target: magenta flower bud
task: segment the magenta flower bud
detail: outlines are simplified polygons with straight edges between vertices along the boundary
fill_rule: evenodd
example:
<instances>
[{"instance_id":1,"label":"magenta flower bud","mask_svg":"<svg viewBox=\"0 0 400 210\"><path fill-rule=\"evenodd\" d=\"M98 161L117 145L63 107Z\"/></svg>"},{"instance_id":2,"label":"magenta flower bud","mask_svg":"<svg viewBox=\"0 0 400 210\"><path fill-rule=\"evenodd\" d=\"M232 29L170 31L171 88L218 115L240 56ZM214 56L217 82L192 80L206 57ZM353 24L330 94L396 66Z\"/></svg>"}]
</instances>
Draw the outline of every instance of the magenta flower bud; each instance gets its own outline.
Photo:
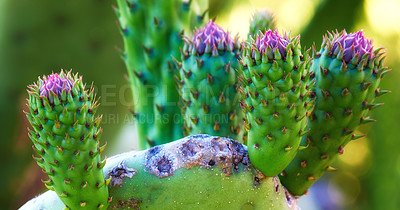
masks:
<instances>
[{"instance_id":1,"label":"magenta flower bud","mask_svg":"<svg viewBox=\"0 0 400 210\"><path fill-rule=\"evenodd\" d=\"M336 50L340 43L341 46L343 50L343 60L347 63L349 63L354 56L358 53L359 55L359 60L360 62L364 54L369 53L368 59L372 59L371 58L373 54L373 49L372 40L367 39L364 35L364 33L362 30L357 32L349 34L347 34L345 30L337 39L332 41L333 42L333 46L331 50L332 53Z\"/></svg>"},{"instance_id":2,"label":"magenta flower bud","mask_svg":"<svg viewBox=\"0 0 400 210\"><path fill-rule=\"evenodd\" d=\"M277 30L273 31L270 30L266 31L265 35L261 35L261 38L258 34L255 43L257 47L260 52L265 52L268 46L273 50L278 49L282 57L286 57L286 48L290 41L290 40L285 34L283 37L278 34Z\"/></svg>"},{"instance_id":3,"label":"magenta flower bud","mask_svg":"<svg viewBox=\"0 0 400 210\"><path fill-rule=\"evenodd\" d=\"M63 90L65 90L67 94L71 89L73 85L73 83L70 79L60 77L60 75L56 73L55 74L53 73L54 74L47 76L49 77L43 76L43 81L40 87L40 96L45 96L49 98L50 96L50 90L58 96L60 96Z\"/></svg>"},{"instance_id":4,"label":"magenta flower bud","mask_svg":"<svg viewBox=\"0 0 400 210\"><path fill-rule=\"evenodd\" d=\"M226 32L220 27L211 20L210 20L208 24L202 29L198 29L196 30L192 39L193 46L196 50L198 54L209 53L215 50L219 50L219 46L223 46L224 49L234 49L234 47L235 43L233 38L231 37L229 32ZM206 48L210 47L210 49L209 50Z\"/></svg>"}]
</instances>

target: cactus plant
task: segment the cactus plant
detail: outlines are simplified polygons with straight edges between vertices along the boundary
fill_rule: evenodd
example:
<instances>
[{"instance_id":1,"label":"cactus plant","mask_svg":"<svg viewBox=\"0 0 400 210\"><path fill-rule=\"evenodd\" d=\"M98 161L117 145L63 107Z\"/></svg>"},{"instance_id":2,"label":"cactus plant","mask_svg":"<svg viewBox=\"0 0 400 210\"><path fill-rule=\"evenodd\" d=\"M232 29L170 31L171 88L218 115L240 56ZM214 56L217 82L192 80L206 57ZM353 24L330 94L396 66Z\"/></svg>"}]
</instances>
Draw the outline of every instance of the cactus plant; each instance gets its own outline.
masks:
<instances>
[{"instance_id":1,"label":"cactus plant","mask_svg":"<svg viewBox=\"0 0 400 210\"><path fill-rule=\"evenodd\" d=\"M180 0L160 1L141 0L137 1L118 0L118 9L115 8L124 42L125 52L121 52L121 56L126 63L128 75L135 101L134 112L137 122L140 149L144 149L150 146L159 145L168 141L174 140L182 137L182 122L178 107L179 95L175 88L175 84L174 75L177 69L172 60L173 57L178 58L180 54L179 48L183 42L181 36L186 31L190 31L193 27L202 23L208 1L184 1Z\"/></svg>"},{"instance_id":2,"label":"cactus plant","mask_svg":"<svg viewBox=\"0 0 400 210\"><path fill-rule=\"evenodd\" d=\"M82 207L92 208L106 208L108 205L108 192L102 169L106 161L101 161L100 155L104 148L99 146L99 139L102 131L99 126L102 117L95 117L96 110L98 105L94 95L93 89L87 91L80 76L62 72L59 74L54 74L44 77L34 84L29 86L29 95L28 104L30 112L26 114L33 128L29 133L29 135L34 145L33 148L41 157L34 157L38 164L49 177L50 179L43 182L49 190L55 190L57 194L67 207L74 209Z\"/></svg>"},{"instance_id":3,"label":"cactus plant","mask_svg":"<svg viewBox=\"0 0 400 210\"><path fill-rule=\"evenodd\" d=\"M281 185L277 177L271 178L264 177L249 161L246 147L236 141L230 139L206 135L194 135L180 140L139 152L134 151L115 156L107 159L107 163L103 170L107 177L111 179L109 187L110 195L113 199L110 204L110 208L115 209L214 209L263 209L268 208L291 209L297 209L297 201ZM27 203L20 209L51 209L64 207L61 201L53 192L47 192Z\"/></svg>"},{"instance_id":4,"label":"cactus plant","mask_svg":"<svg viewBox=\"0 0 400 210\"><path fill-rule=\"evenodd\" d=\"M364 136L353 133L361 124L376 121L368 117L369 111L378 107L383 104L373 104L376 98L388 92L379 90L380 79L390 70L383 66L384 53L381 48L373 49L372 41L365 37L363 31L347 34L345 30L340 33L334 32L325 36L320 51L314 53L314 59L311 69L315 73L316 84L313 88L311 95L316 98L316 106L309 118L309 134L301 141L309 145L308 149L299 152L293 161L284 171L281 177L282 182L293 195L302 195L324 172L337 170L330 165L336 156L344 152L344 146L350 141Z\"/></svg>"},{"instance_id":5,"label":"cactus plant","mask_svg":"<svg viewBox=\"0 0 400 210\"><path fill-rule=\"evenodd\" d=\"M182 63L177 64L181 66L180 77L177 82L183 103L182 111L185 119L185 130L186 135L204 133L237 139L241 139L241 123L242 113L239 106L239 94L237 90L237 78L235 69L238 69L239 65L238 59L240 51L240 44L237 37L233 39L230 34L211 21L202 29L197 29L192 39L184 38L185 42L182 54Z\"/></svg>"},{"instance_id":6,"label":"cactus plant","mask_svg":"<svg viewBox=\"0 0 400 210\"><path fill-rule=\"evenodd\" d=\"M299 147L301 137L308 132L305 128L307 121L307 113L312 106L312 102L308 97L308 92L312 85L308 68L310 63L307 55L303 56L301 52L300 37L290 38L287 34L280 36L277 31L268 30L265 34L257 35L256 40L245 43L243 60L242 61L243 66L240 78L242 86L243 101L241 104L246 115L245 126L248 131L248 139L249 155L253 164L267 176L276 176L287 166L294 157Z\"/></svg>"},{"instance_id":7,"label":"cactus plant","mask_svg":"<svg viewBox=\"0 0 400 210\"><path fill-rule=\"evenodd\" d=\"M271 11L267 9L263 9L263 10L256 11L253 15L250 22L250 26L248 36L256 37L256 36L260 31L264 33L269 30L275 31L276 27L274 16Z\"/></svg>"}]
</instances>

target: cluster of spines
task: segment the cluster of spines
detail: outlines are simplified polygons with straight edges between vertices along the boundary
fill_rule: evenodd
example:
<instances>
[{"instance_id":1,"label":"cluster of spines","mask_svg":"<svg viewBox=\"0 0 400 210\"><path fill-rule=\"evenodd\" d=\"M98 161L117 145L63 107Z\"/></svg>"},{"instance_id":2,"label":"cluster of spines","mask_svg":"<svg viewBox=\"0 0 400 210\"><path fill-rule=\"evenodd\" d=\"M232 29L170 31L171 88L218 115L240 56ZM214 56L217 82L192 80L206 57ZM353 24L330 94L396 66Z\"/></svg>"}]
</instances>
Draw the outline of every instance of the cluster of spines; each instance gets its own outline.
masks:
<instances>
[{"instance_id":1,"label":"cluster of spines","mask_svg":"<svg viewBox=\"0 0 400 210\"><path fill-rule=\"evenodd\" d=\"M201 23L207 13L197 14L195 10L202 9L207 2L186 1L176 0L155 2L149 1L137 1L117 0L118 8L114 8L119 20L118 25L121 29L121 33L124 39L125 51L120 50L121 56L125 62L128 69L128 78L134 95L135 105L133 112L133 116L137 119L138 124L139 144L140 149L145 149L149 147L162 144L167 142L182 137L181 124L182 122L178 107L179 95L176 90L174 76L177 70L171 59L172 57L179 58L179 47L182 43L181 37L184 32ZM176 103L171 106L171 102Z\"/></svg>"},{"instance_id":2,"label":"cluster of spines","mask_svg":"<svg viewBox=\"0 0 400 210\"><path fill-rule=\"evenodd\" d=\"M293 161L284 171L281 175L282 182L290 192L296 195L301 195L305 193L310 186L326 172L338 171L330 165L337 155L343 154L345 145L350 141L358 139L366 135L355 134L355 131L360 125L376 121L367 116L369 111L384 104L381 103L374 103L374 99L391 91L381 91L379 88L380 79L390 70L383 66L384 55L383 48L378 48L373 51L366 52L360 57L360 52L354 51L354 45L350 48L351 52L355 52L353 57L345 61L344 56L345 50L337 40L342 36L347 36L344 30L342 33L330 33L324 37L320 52L314 51L314 62L310 69L315 73L317 79L311 95L316 101L316 107L309 117L309 127L312 131L303 139L303 143L309 145L309 149L299 152Z\"/></svg>"},{"instance_id":3,"label":"cluster of spines","mask_svg":"<svg viewBox=\"0 0 400 210\"><path fill-rule=\"evenodd\" d=\"M248 144L250 158L253 164L267 176L274 176L280 173L294 157L297 151L306 148L299 145L301 137L310 131L305 129L307 122L307 117L311 112L314 100L310 99L309 95L311 88L314 84L313 75L308 71L310 63L308 52L303 56L301 52L299 36L289 39L285 37L288 43L284 50L285 54L282 54L277 46L273 48L268 45L265 49L261 49L252 38L244 46L244 55L242 61L242 69L239 78L241 85L241 91L243 100L240 105L246 116L244 123L245 127L248 132ZM271 30L265 33L273 33ZM257 41L260 41L260 37L257 37ZM259 35L263 37L264 33Z\"/></svg>"},{"instance_id":4,"label":"cluster of spines","mask_svg":"<svg viewBox=\"0 0 400 210\"><path fill-rule=\"evenodd\" d=\"M104 150L106 145L100 147L99 142L102 131L100 127L101 117L94 117L98 106L98 101L93 100L95 99L93 88L86 90L81 77L60 71L60 77L74 82L70 91L66 91L65 87L58 95L51 90L47 96L40 93L40 88L46 81L46 77L40 78L38 82L28 87L29 98L28 103L29 110L26 114L33 129L29 131L29 136L34 144L33 148L39 155L39 157L34 157L38 164L49 177L47 181L42 181L49 190L55 190L67 208L80 207L102 208L108 206L108 181L104 179L102 169L105 164L105 160L101 161L100 155ZM88 187L93 189L81 193L81 191ZM95 195L85 195L85 193L92 193Z\"/></svg>"},{"instance_id":5,"label":"cluster of spines","mask_svg":"<svg viewBox=\"0 0 400 210\"><path fill-rule=\"evenodd\" d=\"M228 33L211 21L202 29L197 29L192 40L184 36L185 44L181 53L182 63L176 62L181 70L180 75L176 77L177 84L182 100L182 113L185 119L184 126L184 135L204 133L238 139L241 135L241 131L240 120L242 116L239 105L236 74L235 69L239 68L238 60L240 52L240 44L237 37L233 38Z\"/></svg>"}]
</instances>

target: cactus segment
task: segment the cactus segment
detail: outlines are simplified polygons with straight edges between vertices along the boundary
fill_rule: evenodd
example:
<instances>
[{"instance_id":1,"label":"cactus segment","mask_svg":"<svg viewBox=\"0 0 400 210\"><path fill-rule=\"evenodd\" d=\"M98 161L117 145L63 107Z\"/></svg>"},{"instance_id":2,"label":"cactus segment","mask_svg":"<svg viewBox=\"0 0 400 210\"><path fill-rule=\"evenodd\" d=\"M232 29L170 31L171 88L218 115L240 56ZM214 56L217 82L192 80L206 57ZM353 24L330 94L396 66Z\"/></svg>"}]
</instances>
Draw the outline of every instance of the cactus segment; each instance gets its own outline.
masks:
<instances>
[{"instance_id":1,"label":"cactus segment","mask_svg":"<svg viewBox=\"0 0 400 210\"><path fill-rule=\"evenodd\" d=\"M75 209L80 208L83 201L86 207L93 209L100 207L108 207L108 190L105 181L102 169L105 161L101 162L99 141L102 131L100 127L101 116L97 118L95 114L98 106L93 90L94 89L86 90L81 78L76 74L72 76L71 72L65 73L62 70L60 74L54 74L40 78L38 82L28 87L29 98L28 105L30 112L26 113L29 121L33 129L29 131L29 136L33 143L33 148L41 156L35 159L43 170L49 177L49 180L43 182L48 189L55 191L65 205L70 208Z\"/></svg>"},{"instance_id":2,"label":"cactus segment","mask_svg":"<svg viewBox=\"0 0 400 210\"><path fill-rule=\"evenodd\" d=\"M185 135L204 133L237 139L242 139L241 124L242 115L239 105L239 93L237 90L237 80L236 71L239 67L239 63L237 59L239 57L240 49L238 38L232 38L228 31L226 32L210 20L208 24L202 29L197 29L192 39L185 37L185 44L181 55L182 60L180 72L179 91L183 101L182 111L185 119Z\"/></svg>"},{"instance_id":3,"label":"cactus segment","mask_svg":"<svg viewBox=\"0 0 400 210\"><path fill-rule=\"evenodd\" d=\"M242 65L240 72L241 89L243 98L241 106L246 116L244 123L245 127L248 131L248 142L247 144L251 163L267 176L276 176L287 166L294 157L299 147L301 137L308 132L305 128L307 123L307 118L305 117L312 107L314 102L309 98L309 91L312 87L313 81L308 70L310 63L309 55L302 55L299 36L291 38L286 34L282 37L276 32L270 30L263 34L257 35L256 39L244 44L244 55L241 61Z\"/></svg>"},{"instance_id":4,"label":"cactus segment","mask_svg":"<svg viewBox=\"0 0 400 210\"><path fill-rule=\"evenodd\" d=\"M118 24L124 41L124 51L120 54L127 66L129 82L131 86L134 97L135 105L133 108L138 128L139 142L140 149L144 149L156 145L163 144L165 140L179 139L182 135L182 118L178 107L179 95L175 87L175 81L174 76L178 68L172 63L172 57L178 58L180 54L179 48L183 42L181 38L182 34L195 26L201 24L205 14L202 14L206 9L208 1L193 1L171 0L165 1L143 0L136 1L130 0L117 0L118 8L114 8L119 20Z\"/></svg>"},{"instance_id":5,"label":"cactus segment","mask_svg":"<svg viewBox=\"0 0 400 210\"><path fill-rule=\"evenodd\" d=\"M268 208L275 209L297 209L297 200L290 195L279 182L277 177L267 178L249 162L246 147L234 140L206 135L195 135L143 151L134 151L108 158L107 163L103 170L111 180L109 186L111 198L109 209L264 209ZM50 209L54 206L60 206L61 201L51 191L46 193L28 202L20 209Z\"/></svg>"},{"instance_id":6,"label":"cactus segment","mask_svg":"<svg viewBox=\"0 0 400 210\"><path fill-rule=\"evenodd\" d=\"M373 50L372 41L364 37L364 33L361 31L349 34L344 31L340 33L336 32L330 33L324 37L323 43L320 51L314 53L314 61L310 69L315 73L316 83L313 87L311 94L316 99L316 106L309 118L309 126L310 132L302 139L302 143L309 145L308 149L299 151L292 163L285 169L285 173L280 178L282 182L293 195L302 195L314 182L320 178L325 171L337 171L332 169L330 165L337 155L343 154L345 145L350 141L362 137L362 135L355 135L354 131L362 124L374 121L368 117L369 111L373 108L379 106L379 104L374 104L374 99L380 95L379 84L387 68L382 65L384 54ZM302 168L301 164L303 161L307 162L307 166ZM308 177L313 177L313 179L308 179Z\"/></svg>"},{"instance_id":7,"label":"cactus segment","mask_svg":"<svg viewBox=\"0 0 400 210\"><path fill-rule=\"evenodd\" d=\"M257 34L260 35L259 32L265 33L266 31L271 30L273 30L272 31L276 29L276 26L273 13L267 9L263 9L263 10L256 11L253 15L250 22L249 34L248 35L252 37L256 37Z\"/></svg>"}]
</instances>

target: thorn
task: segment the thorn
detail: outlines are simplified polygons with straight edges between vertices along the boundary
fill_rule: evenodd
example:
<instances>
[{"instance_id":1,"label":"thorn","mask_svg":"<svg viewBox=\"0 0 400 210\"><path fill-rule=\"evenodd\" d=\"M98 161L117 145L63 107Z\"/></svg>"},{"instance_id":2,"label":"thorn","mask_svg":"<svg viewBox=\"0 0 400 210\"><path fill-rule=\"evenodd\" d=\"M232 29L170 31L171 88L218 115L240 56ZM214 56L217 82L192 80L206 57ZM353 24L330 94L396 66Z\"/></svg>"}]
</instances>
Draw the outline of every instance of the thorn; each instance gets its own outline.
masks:
<instances>
[{"instance_id":1,"label":"thorn","mask_svg":"<svg viewBox=\"0 0 400 210\"><path fill-rule=\"evenodd\" d=\"M352 131L354 130L349 130L348 128L344 128L343 131L343 135L348 135L354 132Z\"/></svg>"},{"instance_id":2,"label":"thorn","mask_svg":"<svg viewBox=\"0 0 400 210\"><path fill-rule=\"evenodd\" d=\"M348 108L346 108L344 112L344 116L348 116L352 114L352 110Z\"/></svg>"},{"instance_id":3,"label":"thorn","mask_svg":"<svg viewBox=\"0 0 400 210\"><path fill-rule=\"evenodd\" d=\"M311 129L309 129L305 131L300 130L299 132L299 136L303 136L310 132Z\"/></svg>"},{"instance_id":4,"label":"thorn","mask_svg":"<svg viewBox=\"0 0 400 210\"><path fill-rule=\"evenodd\" d=\"M343 154L344 152L344 148L341 144L341 146L339 146L338 151L339 154Z\"/></svg>"},{"instance_id":5,"label":"thorn","mask_svg":"<svg viewBox=\"0 0 400 210\"><path fill-rule=\"evenodd\" d=\"M68 197L68 194L66 192L62 192L59 196L60 198L64 198Z\"/></svg>"},{"instance_id":6,"label":"thorn","mask_svg":"<svg viewBox=\"0 0 400 210\"><path fill-rule=\"evenodd\" d=\"M203 111L205 114L209 113L210 107L207 105L203 105L205 104L202 105Z\"/></svg>"},{"instance_id":7,"label":"thorn","mask_svg":"<svg viewBox=\"0 0 400 210\"><path fill-rule=\"evenodd\" d=\"M268 134L266 137L268 141L271 141L273 137L272 136L271 134Z\"/></svg>"},{"instance_id":8,"label":"thorn","mask_svg":"<svg viewBox=\"0 0 400 210\"><path fill-rule=\"evenodd\" d=\"M310 174L307 178L308 181L315 181L317 179L315 178L311 175Z\"/></svg>"},{"instance_id":9,"label":"thorn","mask_svg":"<svg viewBox=\"0 0 400 210\"><path fill-rule=\"evenodd\" d=\"M273 115L273 118L276 119L279 117L279 113L277 112L276 111Z\"/></svg>"},{"instance_id":10,"label":"thorn","mask_svg":"<svg viewBox=\"0 0 400 210\"><path fill-rule=\"evenodd\" d=\"M329 156L325 153L321 154L320 158L323 160L327 159L328 157Z\"/></svg>"},{"instance_id":11,"label":"thorn","mask_svg":"<svg viewBox=\"0 0 400 210\"><path fill-rule=\"evenodd\" d=\"M220 129L220 127L217 121L216 120L213 128L215 131L219 131Z\"/></svg>"},{"instance_id":12,"label":"thorn","mask_svg":"<svg viewBox=\"0 0 400 210\"><path fill-rule=\"evenodd\" d=\"M330 136L326 134L326 136L325 134L322 138L323 141L328 141L330 138Z\"/></svg>"},{"instance_id":13,"label":"thorn","mask_svg":"<svg viewBox=\"0 0 400 210\"><path fill-rule=\"evenodd\" d=\"M385 90L381 91L378 89L376 89L375 94L376 97L379 97L383 95L391 92L392 91Z\"/></svg>"},{"instance_id":14,"label":"thorn","mask_svg":"<svg viewBox=\"0 0 400 210\"><path fill-rule=\"evenodd\" d=\"M211 85L213 84L213 80L214 80L213 76L212 76L209 74L207 74L207 82L210 86Z\"/></svg>"},{"instance_id":15,"label":"thorn","mask_svg":"<svg viewBox=\"0 0 400 210\"><path fill-rule=\"evenodd\" d=\"M153 17L154 21L154 24L157 28L159 26L160 22L154 15Z\"/></svg>"},{"instance_id":16,"label":"thorn","mask_svg":"<svg viewBox=\"0 0 400 210\"><path fill-rule=\"evenodd\" d=\"M190 91L192 95L192 96L194 99L198 99L199 95L199 91L195 91L192 89L190 89Z\"/></svg>"},{"instance_id":17,"label":"thorn","mask_svg":"<svg viewBox=\"0 0 400 210\"><path fill-rule=\"evenodd\" d=\"M342 90L341 94L343 97L348 95L349 94L349 90L346 88Z\"/></svg>"},{"instance_id":18,"label":"thorn","mask_svg":"<svg viewBox=\"0 0 400 210\"><path fill-rule=\"evenodd\" d=\"M308 148L309 144L305 145L307 146L299 146L297 150L298 151L304 150L304 149Z\"/></svg>"},{"instance_id":19,"label":"thorn","mask_svg":"<svg viewBox=\"0 0 400 210\"><path fill-rule=\"evenodd\" d=\"M365 124L370 122L374 122L377 120L371 119L368 117L361 117L360 120L360 124Z\"/></svg>"},{"instance_id":20,"label":"thorn","mask_svg":"<svg viewBox=\"0 0 400 210\"><path fill-rule=\"evenodd\" d=\"M225 74L229 74L231 70L231 66L230 62L224 66L224 71L227 73Z\"/></svg>"},{"instance_id":21,"label":"thorn","mask_svg":"<svg viewBox=\"0 0 400 210\"><path fill-rule=\"evenodd\" d=\"M86 202L85 201L81 201L80 204L81 207L85 207L86 206Z\"/></svg>"},{"instance_id":22,"label":"thorn","mask_svg":"<svg viewBox=\"0 0 400 210\"><path fill-rule=\"evenodd\" d=\"M199 68L201 68L203 66L204 62L197 57L195 57L198 69Z\"/></svg>"},{"instance_id":23,"label":"thorn","mask_svg":"<svg viewBox=\"0 0 400 210\"><path fill-rule=\"evenodd\" d=\"M333 172L338 171L338 169L331 166L327 166L326 169L327 172Z\"/></svg>"},{"instance_id":24,"label":"thorn","mask_svg":"<svg viewBox=\"0 0 400 210\"><path fill-rule=\"evenodd\" d=\"M287 128L286 127L282 127L281 129L281 133L284 134L286 134L287 130Z\"/></svg>"},{"instance_id":25,"label":"thorn","mask_svg":"<svg viewBox=\"0 0 400 210\"><path fill-rule=\"evenodd\" d=\"M255 122L259 125L261 125L263 122L264 121L260 118L256 119L258 118L255 118Z\"/></svg>"},{"instance_id":26,"label":"thorn","mask_svg":"<svg viewBox=\"0 0 400 210\"><path fill-rule=\"evenodd\" d=\"M223 104L225 101L225 97L222 91L221 94L219 97L219 103Z\"/></svg>"},{"instance_id":27,"label":"thorn","mask_svg":"<svg viewBox=\"0 0 400 210\"><path fill-rule=\"evenodd\" d=\"M145 52L145 53L150 54L152 53L152 49L150 48L148 48L143 44L142 43L142 47Z\"/></svg>"},{"instance_id":28,"label":"thorn","mask_svg":"<svg viewBox=\"0 0 400 210\"><path fill-rule=\"evenodd\" d=\"M303 166L303 168L307 166L307 161L302 161L300 164L302 168Z\"/></svg>"},{"instance_id":29,"label":"thorn","mask_svg":"<svg viewBox=\"0 0 400 210\"><path fill-rule=\"evenodd\" d=\"M86 188L88 185L88 183L86 181L82 183L81 186L82 189Z\"/></svg>"},{"instance_id":30,"label":"thorn","mask_svg":"<svg viewBox=\"0 0 400 210\"><path fill-rule=\"evenodd\" d=\"M292 150L292 147L291 147L287 145L287 147L286 145L284 149L286 153L287 152L288 152Z\"/></svg>"},{"instance_id":31,"label":"thorn","mask_svg":"<svg viewBox=\"0 0 400 210\"><path fill-rule=\"evenodd\" d=\"M328 99L328 98L330 95L329 91L325 91L321 89L321 92L324 99Z\"/></svg>"},{"instance_id":32,"label":"thorn","mask_svg":"<svg viewBox=\"0 0 400 210\"><path fill-rule=\"evenodd\" d=\"M372 83L372 82L367 83L363 82L361 84L361 89L364 91L368 89Z\"/></svg>"},{"instance_id":33,"label":"thorn","mask_svg":"<svg viewBox=\"0 0 400 210\"><path fill-rule=\"evenodd\" d=\"M362 138L366 136L366 134L361 135L353 134L351 140L356 140L360 138Z\"/></svg>"}]
</instances>

